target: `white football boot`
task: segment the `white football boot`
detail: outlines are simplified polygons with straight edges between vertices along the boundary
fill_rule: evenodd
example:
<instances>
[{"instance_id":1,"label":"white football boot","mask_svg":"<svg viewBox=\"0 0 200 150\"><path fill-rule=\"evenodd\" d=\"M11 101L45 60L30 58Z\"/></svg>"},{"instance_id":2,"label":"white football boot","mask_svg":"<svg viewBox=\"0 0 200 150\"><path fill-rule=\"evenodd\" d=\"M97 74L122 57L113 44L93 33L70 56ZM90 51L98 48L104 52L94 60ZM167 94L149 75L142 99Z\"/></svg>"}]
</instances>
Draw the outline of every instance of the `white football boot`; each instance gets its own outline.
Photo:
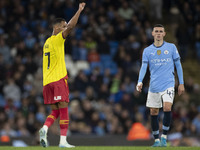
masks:
<instances>
[{"instance_id":1,"label":"white football boot","mask_svg":"<svg viewBox=\"0 0 200 150\"><path fill-rule=\"evenodd\" d=\"M44 147L48 147L47 134L47 132L43 129L45 128L41 128L39 131L40 140L40 144Z\"/></svg>"},{"instance_id":2,"label":"white football boot","mask_svg":"<svg viewBox=\"0 0 200 150\"><path fill-rule=\"evenodd\" d=\"M64 147L69 148L74 148L75 146L74 145L70 145L70 144L66 142L63 144L60 143L59 146L61 148L66 148Z\"/></svg>"}]
</instances>

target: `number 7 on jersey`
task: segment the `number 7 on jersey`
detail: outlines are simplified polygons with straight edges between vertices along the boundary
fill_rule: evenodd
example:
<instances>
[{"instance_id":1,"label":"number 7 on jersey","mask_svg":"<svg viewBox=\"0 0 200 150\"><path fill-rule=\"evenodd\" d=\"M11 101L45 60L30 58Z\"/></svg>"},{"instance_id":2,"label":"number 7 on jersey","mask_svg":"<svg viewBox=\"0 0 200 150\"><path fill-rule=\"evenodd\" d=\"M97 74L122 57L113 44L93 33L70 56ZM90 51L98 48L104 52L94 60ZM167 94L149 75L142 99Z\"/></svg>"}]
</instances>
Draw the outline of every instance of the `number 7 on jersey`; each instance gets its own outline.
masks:
<instances>
[{"instance_id":1,"label":"number 7 on jersey","mask_svg":"<svg viewBox=\"0 0 200 150\"><path fill-rule=\"evenodd\" d=\"M49 69L50 65L50 52L48 52L44 54L46 55L44 56L48 56L48 65L47 69Z\"/></svg>"}]
</instances>

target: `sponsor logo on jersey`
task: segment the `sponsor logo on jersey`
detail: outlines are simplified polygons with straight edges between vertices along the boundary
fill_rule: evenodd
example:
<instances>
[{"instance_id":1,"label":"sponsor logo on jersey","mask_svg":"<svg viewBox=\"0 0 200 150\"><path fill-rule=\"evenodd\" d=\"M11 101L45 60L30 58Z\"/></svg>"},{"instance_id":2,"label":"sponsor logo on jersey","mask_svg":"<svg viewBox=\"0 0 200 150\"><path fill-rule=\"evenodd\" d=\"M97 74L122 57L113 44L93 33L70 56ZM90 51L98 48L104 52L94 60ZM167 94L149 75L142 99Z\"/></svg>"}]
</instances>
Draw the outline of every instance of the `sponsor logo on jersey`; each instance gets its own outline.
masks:
<instances>
[{"instance_id":1,"label":"sponsor logo on jersey","mask_svg":"<svg viewBox=\"0 0 200 150\"><path fill-rule=\"evenodd\" d=\"M161 50L157 50L157 55L160 55L161 54Z\"/></svg>"},{"instance_id":2,"label":"sponsor logo on jersey","mask_svg":"<svg viewBox=\"0 0 200 150\"><path fill-rule=\"evenodd\" d=\"M171 60L171 58L165 58L161 59L152 59L151 62L153 63L166 62L170 62Z\"/></svg>"},{"instance_id":3,"label":"sponsor logo on jersey","mask_svg":"<svg viewBox=\"0 0 200 150\"><path fill-rule=\"evenodd\" d=\"M54 96L54 100L61 100L61 96Z\"/></svg>"},{"instance_id":4,"label":"sponsor logo on jersey","mask_svg":"<svg viewBox=\"0 0 200 150\"><path fill-rule=\"evenodd\" d=\"M161 59L152 59L151 62L152 63L156 65L156 66L165 65L170 62L171 62L171 58L165 58Z\"/></svg>"},{"instance_id":5,"label":"sponsor logo on jersey","mask_svg":"<svg viewBox=\"0 0 200 150\"><path fill-rule=\"evenodd\" d=\"M150 53L150 54L154 56L156 52L152 53L154 52Z\"/></svg>"},{"instance_id":6,"label":"sponsor logo on jersey","mask_svg":"<svg viewBox=\"0 0 200 150\"><path fill-rule=\"evenodd\" d=\"M165 49L164 54L169 54L169 52L170 51L166 50Z\"/></svg>"}]
</instances>

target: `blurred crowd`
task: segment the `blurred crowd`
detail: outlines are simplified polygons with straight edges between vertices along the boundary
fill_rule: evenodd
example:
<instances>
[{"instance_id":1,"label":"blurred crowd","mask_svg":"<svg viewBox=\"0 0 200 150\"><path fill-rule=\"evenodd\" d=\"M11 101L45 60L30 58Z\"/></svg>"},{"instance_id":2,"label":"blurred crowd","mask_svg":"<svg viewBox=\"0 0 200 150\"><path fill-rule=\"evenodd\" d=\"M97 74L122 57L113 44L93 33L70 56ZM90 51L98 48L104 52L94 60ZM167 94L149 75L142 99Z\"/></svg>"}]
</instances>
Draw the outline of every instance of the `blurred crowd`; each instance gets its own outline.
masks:
<instances>
[{"instance_id":1,"label":"blurred crowd","mask_svg":"<svg viewBox=\"0 0 200 150\"><path fill-rule=\"evenodd\" d=\"M97 135L114 134L127 134L130 128L134 122L140 122L149 130L150 126L149 110L145 107L146 97L148 90L149 74L147 74L144 83L145 85L141 94L137 92L135 88L141 63L141 55L144 48L153 42L151 34L153 23L162 23L167 27L172 40L177 46L183 61L187 60L189 55L200 61L200 2L197 0L141 0L86 0L87 6L81 15L77 26L67 39L65 44L66 58L66 66L80 62L90 66L86 69L80 69L75 71L71 68L68 69L69 78L70 100L69 108L70 116L69 134L93 134ZM63 17L68 22L78 8L78 1L71 0L2 0L0 2L0 135L7 135L14 137L36 135L50 111L50 107L43 105L42 86L42 57L43 45L45 41L52 33L51 23L54 18L59 17ZM185 80L186 93L180 97L176 96L173 108L173 119L170 133L179 133L185 135L200 135L200 87L198 83L195 83L192 77L187 77ZM50 129L51 133L59 134L59 125L55 123ZM161 110L160 117L160 121L164 117Z\"/></svg>"}]
</instances>

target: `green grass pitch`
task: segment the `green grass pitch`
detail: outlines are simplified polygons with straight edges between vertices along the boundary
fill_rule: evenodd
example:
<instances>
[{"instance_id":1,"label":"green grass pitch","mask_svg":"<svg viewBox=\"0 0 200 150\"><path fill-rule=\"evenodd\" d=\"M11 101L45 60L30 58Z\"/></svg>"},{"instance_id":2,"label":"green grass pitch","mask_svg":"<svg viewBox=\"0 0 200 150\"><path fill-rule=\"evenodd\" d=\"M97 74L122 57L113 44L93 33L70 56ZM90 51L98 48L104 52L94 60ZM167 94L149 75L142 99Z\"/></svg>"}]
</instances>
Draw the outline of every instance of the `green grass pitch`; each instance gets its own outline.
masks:
<instances>
[{"instance_id":1,"label":"green grass pitch","mask_svg":"<svg viewBox=\"0 0 200 150\"><path fill-rule=\"evenodd\" d=\"M170 150L168 149L173 150L199 150L200 148L200 147L155 147L157 148L152 147L148 147L132 146L78 146L74 148L69 148L72 150L156 150L154 149L159 150ZM0 150L46 150L44 149L49 150L55 150L68 149L66 148L61 148L53 146L51 146L47 148L45 148L37 146L21 147L4 146L0 146Z\"/></svg>"}]
</instances>

